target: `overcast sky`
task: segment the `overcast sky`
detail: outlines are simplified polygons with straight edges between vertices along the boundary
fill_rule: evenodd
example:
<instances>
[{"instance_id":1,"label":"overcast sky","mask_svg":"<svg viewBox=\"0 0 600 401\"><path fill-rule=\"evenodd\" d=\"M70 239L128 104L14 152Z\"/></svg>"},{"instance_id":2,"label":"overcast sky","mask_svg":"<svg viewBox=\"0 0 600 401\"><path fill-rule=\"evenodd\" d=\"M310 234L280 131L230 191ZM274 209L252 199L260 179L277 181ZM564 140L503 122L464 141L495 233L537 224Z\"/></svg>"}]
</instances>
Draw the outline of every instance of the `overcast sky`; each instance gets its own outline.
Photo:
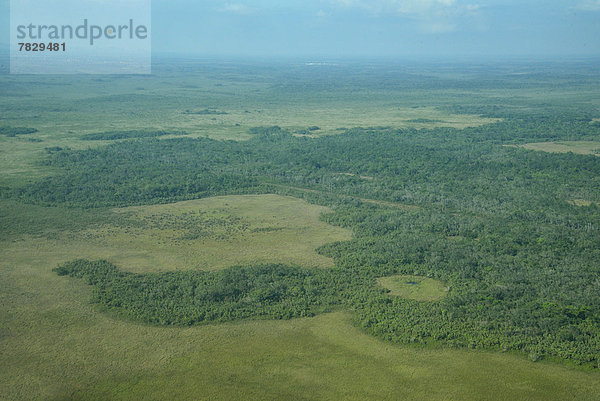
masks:
<instances>
[{"instance_id":1,"label":"overcast sky","mask_svg":"<svg viewBox=\"0 0 600 401\"><path fill-rule=\"evenodd\" d=\"M371 57L472 56L560 56L583 55L600 56L600 0L306 0L231 0L153 0L152 5L152 39L154 52L190 53L201 56L270 56L335 57L364 56ZM7 42L7 17L0 22L3 26L3 43ZM8 16L8 0L0 0L1 11Z\"/></svg>"}]
</instances>

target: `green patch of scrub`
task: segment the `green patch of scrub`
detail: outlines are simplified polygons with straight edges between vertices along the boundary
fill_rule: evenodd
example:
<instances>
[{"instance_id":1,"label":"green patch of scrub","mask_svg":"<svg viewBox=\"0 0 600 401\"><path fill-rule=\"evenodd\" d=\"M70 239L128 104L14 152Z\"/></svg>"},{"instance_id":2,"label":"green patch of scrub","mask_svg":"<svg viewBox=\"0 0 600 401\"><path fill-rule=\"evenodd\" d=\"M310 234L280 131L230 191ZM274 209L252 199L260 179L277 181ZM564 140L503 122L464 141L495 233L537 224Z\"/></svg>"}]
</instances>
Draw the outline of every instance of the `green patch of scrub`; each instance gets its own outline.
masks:
<instances>
[{"instance_id":1,"label":"green patch of scrub","mask_svg":"<svg viewBox=\"0 0 600 401\"><path fill-rule=\"evenodd\" d=\"M37 129L33 128L17 127L3 126L5 127L0 127L0 135L3 135L7 137L15 137L19 135L23 135L30 134L38 132Z\"/></svg>"},{"instance_id":2,"label":"green patch of scrub","mask_svg":"<svg viewBox=\"0 0 600 401\"><path fill-rule=\"evenodd\" d=\"M124 131L115 131L94 133L83 135L80 139L92 141L101 140L116 140L125 139L148 138L171 135L186 135L186 132L180 131L149 130L128 130Z\"/></svg>"},{"instance_id":3,"label":"green patch of scrub","mask_svg":"<svg viewBox=\"0 0 600 401\"><path fill-rule=\"evenodd\" d=\"M441 299L448 294L448 288L440 281L433 279L424 277L409 275L393 275L395 276L382 277L377 279L377 283L388 290L390 295L420 301L436 301Z\"/></svg>"}]
</instances>

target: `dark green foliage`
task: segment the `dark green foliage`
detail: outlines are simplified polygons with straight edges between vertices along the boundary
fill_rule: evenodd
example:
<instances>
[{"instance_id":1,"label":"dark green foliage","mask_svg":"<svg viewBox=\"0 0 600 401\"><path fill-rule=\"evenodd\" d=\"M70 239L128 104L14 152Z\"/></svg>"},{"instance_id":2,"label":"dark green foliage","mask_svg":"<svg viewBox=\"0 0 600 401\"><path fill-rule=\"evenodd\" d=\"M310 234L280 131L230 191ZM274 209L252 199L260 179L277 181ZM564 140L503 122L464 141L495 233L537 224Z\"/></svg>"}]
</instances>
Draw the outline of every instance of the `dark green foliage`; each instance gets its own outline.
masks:
<instances>
[{"instance_id":1,"label":"dark green foliage","mask_svg":"<svg viewBox=\"0 0 600 401\"><path fill-rule=\"evenodd\" d=\"M88 140L92 141L97 140L118 140L123 139L146 138L156 137L170 135L186 135L186 132L181 131L143 130L132 130L128 131L114 131L95 133L83 135L81 138L83 140Z\"/></svg>"},{"instance_id":2,"label":"dark green foliage","mask_svg":"<svg viewBox=\"0 0 600 401\"><path fill-rule=\"evenodd\" d=\"M166 325L188 325L216 321L228 321L253 317L261 317L279 319L306 316L325 311L340 303L336 288L323 270L303 269L274 264L246 267L238 266L215 272L198 271L140 274L121 272L115 265L103 260L97 261L77 260L53 269L60 275L82 278L89 284L95 286L95 301L110 309L141 321Z\"/></svg>"},{"instance_id":3,"label":"dark green foliage","mask_svg":"<svg viewBox=\"0 0 600 401\"><path fill-rule=\"evenodd\" d=\"M38 203L93 207L164 202L219 194L276 192L301 196L336 209L323 218L330 223L352 228L355 235L351 241L326 245L319 251L334 258L337 268L323 272L311 272L279 266L272 275L265 267L228 269L221 273L167 273L156 275L134 275L112 272L102 277L107 283L97 282L100 303L125 310L132 316L161 324L180 324L261 316L280 318L311 314L340 302L354 311L357 323L372 333L395 342L442 343L453 346L519 350L540 358L547 355L598 366L600 344L600 207L575 207L566 201L578 198L600 203L600 158L590 155L552 154L502 146L507 143L547 140L600 139L599 128L585 116L532 114L476 128L459 129L351 129L339 135L316 138L297 137L277 126L252 129L253 138L245 142L182 138L159 140L151 138L80 151L64 150L49 155L45 163L60 172L44 180L18 189L6 189L2 194ZM445 300L429 304L389 297L374 285L376 277L397 273L423 275L441 279L452 287ZM420 207L410 210L369 203L361 199L400 202ZM192 292L191 283L204 288L200 293ZM299 299L292 289L300 285Z\"/></svg>"},{"instance_id":4,"label":"dark green foliage","mask_svg":"<svg viewBox=\"0 0 600 401\"><path fill-rule=\"evenodd\" d=\"M103 148L80 151L62 151L56 153L45 163L49 166L61 168L66 172L66 176L53 176L33 186L19 190L17 195L44 204L62 204L91 206L124 205L162 202L231 193L247 193L258 187L260 183L253 177L249 177L244 171L233 169L227 164L244 154L235 142L224 143L206 139L193 139L183 138L175 140L164 140L152 139L113 144ZM109 159L111 168L105 163Z\"/></svg>"},{"instance_id":5,"label":"dark green foliage","mask_svg":"<svg viewBox=\"0 0 600 401\"><path fill-rule=\"evenodd\" d=\"M18 127L14 127L7 126L3 127L0 127L0 135L3 135L9 137L15 137L18 135L23 135L30 134L38 132L38 130L34 128Z\"/></svg>"}]
</instances>

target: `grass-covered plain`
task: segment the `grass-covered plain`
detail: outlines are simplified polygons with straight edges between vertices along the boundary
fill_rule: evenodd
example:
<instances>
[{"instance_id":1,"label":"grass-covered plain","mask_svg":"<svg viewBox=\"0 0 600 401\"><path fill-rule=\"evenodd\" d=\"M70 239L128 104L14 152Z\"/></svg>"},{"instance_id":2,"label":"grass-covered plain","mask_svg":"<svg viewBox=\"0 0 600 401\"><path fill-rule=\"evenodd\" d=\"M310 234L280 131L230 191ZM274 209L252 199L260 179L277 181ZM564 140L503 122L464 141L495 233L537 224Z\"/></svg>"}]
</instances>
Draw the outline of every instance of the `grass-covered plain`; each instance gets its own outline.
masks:
<instances>
[{"instance_id":1,"label":"grass-covered plain","mask_svg":"<svg viewBox=\"0 0 600 401\"><path fill-rule=\"evenodd\" d=\"M330 225L320 220L320 214L330 212L329 208L311 204L294 197L267 194L262 195L239 195L215 197L169 204L106 209L91 209L81 210L22 205L2 200L0 214L4 225L1 239L10 240L23 245L22 252L26 254L41 251L65 255L65 260L79 258L108 259L128 271L141 272L197 269L211 270L239 264L264 263L282 263L307 267L333 267L333 259L316 253L316 248L328 242L351 239L351 230Z\"/></svg>"},{"instance_id":2,"label":"grass-covered plain","mask_svg":"<svg viewBox=\"0 0 600 401\"><path fill-rule=\"evenodd\" d=\"M347 269L364 255L364 265L389 262L366 256L379 244L379 251L400 249L398 259L421 247L426 262L407 262L405 274L442 273L449 259L473 267L487 245L503 258L482 267L462 287L483 283L473 294L505 296L517 300L531 274L545 267L525 252L529 246L546 259L558 252L543 244L570 236L578 226L588 227L593 242L596 224L592 208L573 208L565 200L585 206L598 202L596 186L568 185L557 195L566 211L551 204L549 220L537 219L530 194L523 192L524 216L541 224L528 231L519 229L521 215L510 210L496 220L486 219L486 191L459 199L467 211L453 208L453 197L423 196L407 175L395 190L405 189L408 196L394 197L387 194L385 169L357 157L363 164L321 166L323 176L304 176L301 169L282 182L268 182L273 188L294 194L336 199L347 208L345 215L329 217L345 229L319 222L318 215L329 210L294 198L271 195L234 196L114 209L34 205L26 198L0 199L0 400L178 399L291 399L532 400L597 400L600 396L600 375L560 360L532 362L522 353L398 345L365 333L361 319L380 316L350 310L285 321L260 320L186 327L156 327L120 318L91 303L93 289L81 280L59 276L51 271L59 264L79 258L107 258L130 272L152 272L177 269L217 269L238 263L273 262L328 268L333 260L314 251L322 244L343 240L336 246L321 248ZM39 163L59 148L70 149L102 148L114 140L88 141L85 136L108 132L151 131L182 132L176 135L241 141L252 138L249 127L278 125L300 137L330 138L356 126L424 129L409 140L424 145L414 153L455 151L452 140L431 142L435 127L477 127L460 145L467 161L479 138L489 135L490 144L479 160L503 160L508 152L529 153L522 149L502 148L502 144L587 142L600 144L594 131L600 105L596 66L576 67L577 80L550 65L522 66L518 69L536 73L513 75L514 66L444 68L420 66L248 66L196 64L187 66L172 62L160 64L152 77L65 77L0 76L0 126L30 127L39 131L0 139L0 195L6 187L23 187L61 173L60 169ZM581 273L572 262L567 268L559 263L546 282L577 293L554 280L569 280ZM349 226L390 230L385 243L355 231L351 247ZM580 133L566 129L572 116L593 121L590 130ZM541 174L526 179L511 171L523 189L553 176ZM376 302L412 305L425 304L383 294ZM357 200L375 208L367 214L354 213L350 206ZM572 156L565 154L539 156L551 166ZM525 274L512 287L504 284L506 265L510 274ZM566 235L555 236L552 225L564 215ZM481 297L481 302L503 311L495 297ZM499 210L512 200L503 193L493 205ZM385 321L370 333L389 337ZM564 312L573 315L590 313L568 304ZM490 322L481 313L473 322L478 328ZM475 162L463 177L466 184L479 165ZM559 307L550 291L544 307ZM497 122L506 122L501 131L487 128ZM425 163L409 173L419 177ZM556 332L557 336L574 336L578 333ZM361 150L370 150L376 135ZM438 283L428 289L440 295ZM528 269L519 270L519 263L527 263ZM445 190L455 195L456 186ZM494 184L510 182L503 177Z\"/></svg>"},{"instance_id":3,"label":"grass-covered plain","mask_svg":"<svg viewBox=\"0 0 600 401\"><path fill-rule=\"evenodd\" d=\"M440 299L447 295L448 289L444 284L437 280L425 277L410 275L395 275L377 279L378 284L389 290L389 294L393 296L397 296L418 301L435 301Z\"/></svg>"},{"instance_id":4,"label":"grass-covered plain","mask_svg":"<svg viewBox=\"0 0 600 401\"><path fill-rule=\"evenodd\" d=\"M81 250L79 256L89 258L107 258L127 270L137 272L195 269L216 269L233 265L257 263L284 263L309 267L329 267L333 265L332 259L315 253L315 249L328 242L347 240L351 234L349 230L332 226L319 220L319 215L330 209L310 204L296 198L273 195L241 195L208 198L171 204L133 207L113 209L114 214L127 216L125 223L118 219L118 223L82 231L68 239L58 239L53 246L76 247Z\"/></svg>"}]
</instances>

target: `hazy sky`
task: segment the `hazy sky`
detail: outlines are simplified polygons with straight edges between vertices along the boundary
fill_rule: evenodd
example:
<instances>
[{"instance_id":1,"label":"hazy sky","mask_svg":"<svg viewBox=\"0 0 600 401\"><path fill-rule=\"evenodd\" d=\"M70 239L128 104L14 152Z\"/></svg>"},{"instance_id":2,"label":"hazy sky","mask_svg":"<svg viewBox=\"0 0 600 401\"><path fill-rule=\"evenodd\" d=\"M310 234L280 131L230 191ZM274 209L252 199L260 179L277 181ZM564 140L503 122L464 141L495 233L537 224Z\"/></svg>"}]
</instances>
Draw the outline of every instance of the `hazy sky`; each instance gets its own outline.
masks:
<instances>
[{"instance_id":1,"label":"hazy sky","mask_svg":"<svg viewBox=\"0 0 600 401\"><path fill-rule=\"evenodd\" d=\"M530 56L600 55L600 0L314 0L283 0L279 1L259 0L153 0L152 5L152 39L154 52L191 53L202 56L236 55L326 57L368 56L373 57L468 56ZM8 0L0 0L0 10L4 15L8 15ZM0 21L3 26L3 43L7 42L7 19Z\"/></svg>"}]
</instances>

